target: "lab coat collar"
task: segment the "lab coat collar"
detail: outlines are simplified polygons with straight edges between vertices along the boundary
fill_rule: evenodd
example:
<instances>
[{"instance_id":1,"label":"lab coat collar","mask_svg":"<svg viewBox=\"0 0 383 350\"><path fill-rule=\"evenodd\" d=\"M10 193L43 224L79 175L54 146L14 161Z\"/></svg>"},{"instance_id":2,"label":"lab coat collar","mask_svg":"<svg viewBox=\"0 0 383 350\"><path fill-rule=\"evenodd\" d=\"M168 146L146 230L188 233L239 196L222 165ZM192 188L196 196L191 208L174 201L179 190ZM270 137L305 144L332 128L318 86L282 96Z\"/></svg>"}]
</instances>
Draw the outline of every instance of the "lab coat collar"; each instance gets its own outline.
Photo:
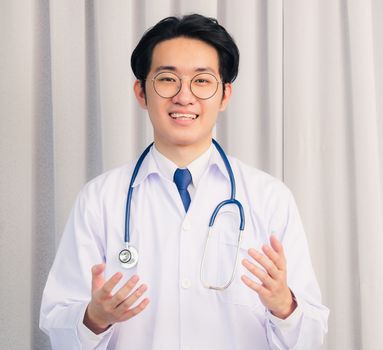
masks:
<instances>
[{"instance_id":1,"label":"lab coat collar","mask_svg":"<svg viewBox=\"0 0 383 350\"><path fill-rule=\"evenodd\" d=\"M212 151L209 163L209 168L214 167L215 167L225 176L228 181L230 181L230 178L224 162L220 154L216 148L216 147L213 146L213 151ZM230 166L231 164L230 160L229 158Z\"/></svg>"},{"instance_id":2,"label":"lab coat collar","mask_svg":"<svg viewBox=\"0 0 383 350\"><path fill-rule=\"evenodd\" d=\"M155 160L153 156L153 146L152 146L149 152L144 159L139 170L135 180L132 187L135 187L139 185L149 176L153 174L157 174L160 175L160 171ZM138 164L136 160L135 165Z\"/></svg>"}]
</instances>

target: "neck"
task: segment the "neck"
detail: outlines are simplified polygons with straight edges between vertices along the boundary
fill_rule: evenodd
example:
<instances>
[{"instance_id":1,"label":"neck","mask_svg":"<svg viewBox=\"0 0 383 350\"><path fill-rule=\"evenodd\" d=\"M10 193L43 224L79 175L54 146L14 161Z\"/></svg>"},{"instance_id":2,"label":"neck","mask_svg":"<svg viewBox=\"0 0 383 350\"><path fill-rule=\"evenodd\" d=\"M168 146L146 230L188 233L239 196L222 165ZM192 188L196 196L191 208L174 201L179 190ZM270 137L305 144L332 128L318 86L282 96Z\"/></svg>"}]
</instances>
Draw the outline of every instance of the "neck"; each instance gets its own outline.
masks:
<instances>
[{"instance_id":1,"label":"neck","mask_svg":"<svg viewBox=\"0 0 383 350\"><path fill-rule=\"evenodd\" d=\"M196 144L190 145L182 145L182 144L175 146L174 144L170 145L155 141L155 145L158 151L162 154L167 158L177 165L177 167L182 168L186 167L192 162L205 152L210 146L212 142L210 139L205 142L197 145Z\"/></svg>"}]
</instances>

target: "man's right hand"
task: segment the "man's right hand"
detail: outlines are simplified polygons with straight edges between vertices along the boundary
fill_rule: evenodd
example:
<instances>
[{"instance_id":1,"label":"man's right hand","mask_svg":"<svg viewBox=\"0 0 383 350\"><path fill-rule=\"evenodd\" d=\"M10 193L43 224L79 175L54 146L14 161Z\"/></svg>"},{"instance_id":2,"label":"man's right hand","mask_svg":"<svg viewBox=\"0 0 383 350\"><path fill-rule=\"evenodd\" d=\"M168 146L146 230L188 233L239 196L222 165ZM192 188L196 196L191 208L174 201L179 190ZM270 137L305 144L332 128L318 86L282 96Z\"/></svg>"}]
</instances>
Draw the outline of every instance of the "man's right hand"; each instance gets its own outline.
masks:
<instances>
[{"instance_id":1,"label":"man's right hand","mask_svg":"<svg viewBox=\"0 0 383 350\"><path fill-rule=\"evenodd\" d=\"M105 282L103 275L105 268L105 264L100 264L92 266L92 296L87 308L83 321L84 325L96 334L102 333L110 326L115 323L125 321L135 316L144 310L149 303L149 299L145 298L136 307L131 307L144 293L148 289L144 283L133 291L139 279L137 275L132 276L113 296L112 291L122 277L122 273L118 272L112 276L109 280Z\"/></svg>"}]
</instances>

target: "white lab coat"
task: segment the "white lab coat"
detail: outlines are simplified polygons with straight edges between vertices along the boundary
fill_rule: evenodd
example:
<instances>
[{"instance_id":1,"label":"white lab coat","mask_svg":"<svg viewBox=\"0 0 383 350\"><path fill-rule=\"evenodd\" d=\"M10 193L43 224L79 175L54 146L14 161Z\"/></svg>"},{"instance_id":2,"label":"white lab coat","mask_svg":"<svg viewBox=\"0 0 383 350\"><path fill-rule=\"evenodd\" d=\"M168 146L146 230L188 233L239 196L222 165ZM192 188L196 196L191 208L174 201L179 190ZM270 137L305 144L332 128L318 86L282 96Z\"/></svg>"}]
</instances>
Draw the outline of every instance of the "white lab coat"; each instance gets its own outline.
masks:
<instances>
[{"instance_id":1,"label":"white lab coat","mask_svg":"<svg viewBox=\"0 0 383 350\"><path fill-rule=\"evenodd\" d=\"M49 335L54 349L132 349L136 350L215 349L294 349L308 350L319 348L327 329L328 309L321 304L320 293L311 264L307 243L295 202L289 190L278 180L233 158L229 158L237 184L237 198L243 205L246 218L246 225L240 251L240 260L247 256L247 249L251 247L258 249L269 242L269 237L272 232L281 240L287 257L289 286L296 296L299 307L287 320L280 320L272 316L261 303L256 293L243 284L239 277L247 271L240 263L233 284L225 291L215 291L204 288L200 281L200 265L210 216L217 204L230 197L230 182L223 162L216 149L210 149L205 164L195 166L195 186L190 207L186 215L176 187L167 173L169 165L152 149L144 161L134 184L131 220L131 243L139 250L139 262L135 268L128 270L121 268L117 255L123 247L126 196L134 164L130 164L108 172L89 182L78 195L68 221L44 291L41 311L40 328ZM95 336L82 325L83 316L91 294L91 266L106 261L106 279L119 270L125 275L119 286L135 273L149 286L147 294L151 302L141 314L123 323L116 324L102 335ZM238 222L235 207L226 207L219 226L221 234L213 239L207 260L205 275L214 283L222 283L231 272L236 243Z\"/></svg>"}]
</instances>

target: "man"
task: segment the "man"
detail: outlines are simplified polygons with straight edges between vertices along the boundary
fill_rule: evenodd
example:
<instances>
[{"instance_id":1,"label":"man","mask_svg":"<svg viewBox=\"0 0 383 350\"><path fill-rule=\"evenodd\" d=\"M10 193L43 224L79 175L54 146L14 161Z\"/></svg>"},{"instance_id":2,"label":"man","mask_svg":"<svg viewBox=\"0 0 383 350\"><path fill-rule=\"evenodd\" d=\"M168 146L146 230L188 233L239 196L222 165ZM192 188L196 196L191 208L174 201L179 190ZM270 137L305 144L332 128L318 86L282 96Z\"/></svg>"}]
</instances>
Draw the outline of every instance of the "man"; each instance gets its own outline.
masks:
<instances>
[{"instance_id":1,"label":"man","mask_svg":"<svg viewBox=\"0 0 383 350\"><path fill-rule=\"evenodd\" d=\"M212 143L212 132L219 112L226 108L232 93L232 83L238 72L239 52L232 38L215 20L198 15L190 15L180 18L170 17L161 21L144 35L132 55L131 64L137 79L133 87L139 104L147 110L154 129L154 146L150 148L133 180L129 220L130 236L126 241L138 251L137 263L128 268L124 260L131 253L124 249L125 206L134 164L130 164L106 173L89 182L79 194L65 229L43 296L40 326L50 337L53 349L314 349L319 347L327 330L328 311L320 302L320 292L312 269L306 240L295 203L289 191L280 181L233 158L229 160L236 183L236 199L241 202L246 220L238 253L240 261L230 284L232 270L236 260L240 209L234 202L223 208L217 219L219 234L213 236L204 250L211 214L217 205L231 196L231 177L223 157Z\"/></svg>"}]
</instances>

